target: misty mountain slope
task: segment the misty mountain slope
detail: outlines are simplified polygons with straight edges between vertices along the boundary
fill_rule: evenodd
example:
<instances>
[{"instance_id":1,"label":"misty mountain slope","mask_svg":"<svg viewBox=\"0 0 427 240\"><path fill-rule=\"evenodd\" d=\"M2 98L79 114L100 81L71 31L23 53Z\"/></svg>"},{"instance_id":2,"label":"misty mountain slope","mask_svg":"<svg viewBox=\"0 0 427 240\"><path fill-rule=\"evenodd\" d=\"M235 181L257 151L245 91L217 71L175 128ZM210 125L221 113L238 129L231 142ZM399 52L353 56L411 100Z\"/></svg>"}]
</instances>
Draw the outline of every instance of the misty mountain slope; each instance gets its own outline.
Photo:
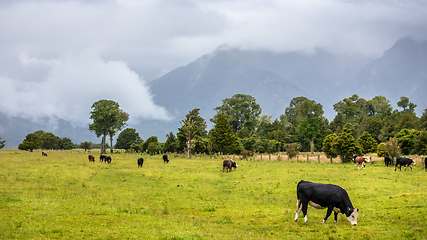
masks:
<instances>
[{"instance_id":1,"label":"misty mountain slope","mask_svg":"<svg viewBox=\"0 0 427 240\"><path fill-rule=\"evenodd\" d=\"M69 138L76 144L86 141L97 142L99 141L94 133L89 131L88 128L71 126L73 125L69 122L62 119L57 119L53 121L47 118L36 121L19 117L8 116L0 111L0 136L2 140L6 140L6 148L17 148L20 143L22 143L26 136L27 135L36 131L41 130L47 132L51 132L57 136L62 138L65 137Z\"/></svg>"},{"instance_id":2,"label":"misty mountain slope","mask_svg":"<svg viewBox=\"0 0 427 240\"><path fill-rule=\"evenodd\" d=\"M368 64L342 85L338 87L338 91L347 95L347 97L355 93L362 97L369 99L375 96L380 95L385 96L395 107L401 96L409 97L410 101L417 104L417 113L421 113L427 106L427 98L425 94L427 79L427 41L419 42L410 38L405 38L398 41L388 50L384 52L383 56L375 60Z\"/></svg>"},{"instance_id":3,"label":"misty mountain slope","mask_svg":"<svg viewBox=\"0 0 427 240\"><path fill-rule=\"evenodd\" d=\"M293 97L304 96L322 102L329 101L328 92L341 81L361 68L367 59L340 55L336 55L319 49L313 54L302 54L294 52L286 53L277 53L262 51L241 50L232 48L220 48L202 57L184 67L179 68L150 83L150 87L156 103L167 108L171 113L184 115L194 108L201 108L201 114L206 114L205 118L211 118L214 113L213 108L222 104L221 100L231 97L237 93L253 95L263 110L263 114L272 115L276 117L281 115Z\"/></svg>"}]
</instances>

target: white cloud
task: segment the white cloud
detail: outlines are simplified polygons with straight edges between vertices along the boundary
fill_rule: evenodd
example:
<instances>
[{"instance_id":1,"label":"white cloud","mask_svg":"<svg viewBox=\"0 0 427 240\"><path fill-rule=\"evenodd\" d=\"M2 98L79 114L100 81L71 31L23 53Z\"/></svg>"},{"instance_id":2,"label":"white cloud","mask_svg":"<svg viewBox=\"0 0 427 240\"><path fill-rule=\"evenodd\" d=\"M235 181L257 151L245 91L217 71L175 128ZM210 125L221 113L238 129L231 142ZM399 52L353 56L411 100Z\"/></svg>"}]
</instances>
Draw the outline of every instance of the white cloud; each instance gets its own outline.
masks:
<instances>
[{"instance_id":1,"label":"white cloud","mask_svg":"<svg viewBox=\"0 0 427 240\"><path fill-rule=\"evenodd\" d=\"M92 104L101 99L110 99L118 102L123 110L130 114L131 121L140 118L168 120L170 118L166 110L153 102L148 88L143 80L122 61L110 61L106 62L99 57L95 50L86 50L73 55L67 55L50 63L51 67L46 80L38 82L29 82L24 84L13 79L1 78L2 91L0 97L0 108L15 116L23 116L37 119L45 116L62 118L81 125L89 122L89 117ZM40 64L46 64L46 60L27 57L25 61L25 65Z\"/></svg>"}]
</instances>

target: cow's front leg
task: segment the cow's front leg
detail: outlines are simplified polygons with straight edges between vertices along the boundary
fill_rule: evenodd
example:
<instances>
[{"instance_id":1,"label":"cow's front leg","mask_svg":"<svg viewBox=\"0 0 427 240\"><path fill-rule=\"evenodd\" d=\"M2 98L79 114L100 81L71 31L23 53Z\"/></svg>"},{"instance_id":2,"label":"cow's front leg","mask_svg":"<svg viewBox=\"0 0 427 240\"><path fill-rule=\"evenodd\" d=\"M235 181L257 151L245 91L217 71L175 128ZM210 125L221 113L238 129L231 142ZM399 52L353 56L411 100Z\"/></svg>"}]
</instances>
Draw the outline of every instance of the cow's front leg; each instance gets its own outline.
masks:
<instances>
[{"instance_id":1,"label":"cow's front leg","mask_svg":"<svg viewBox=\"0 0 427 240\"><path fill-rule=\"evenodd\" d=\"M331 214L333 209L333 207L329 206L327 210L327 213L322 223L325 223L328 218Z\"/></svg>"},{"instance_id":2,"label":"cow's front leg","mask_svg":"<svg viewBox=\"0 0 427 240\"><path fill-rule=\"evenodd\" d=\"M337 223L337 219L338 213L334 211L334 222Z\"/></svg>"}]
</instances>

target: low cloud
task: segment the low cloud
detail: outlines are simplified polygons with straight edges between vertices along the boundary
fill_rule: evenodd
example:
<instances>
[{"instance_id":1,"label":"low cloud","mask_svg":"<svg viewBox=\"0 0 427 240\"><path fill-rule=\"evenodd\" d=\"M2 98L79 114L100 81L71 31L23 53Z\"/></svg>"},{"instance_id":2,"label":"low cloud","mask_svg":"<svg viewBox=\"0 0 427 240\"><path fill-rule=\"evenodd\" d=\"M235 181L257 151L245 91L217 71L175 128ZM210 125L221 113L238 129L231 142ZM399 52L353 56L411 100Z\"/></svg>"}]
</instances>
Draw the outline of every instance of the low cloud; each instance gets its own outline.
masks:
<instances>
[{"instance_id":1,"label":"low cloud","mask_svg":"<svg viewBox=\"0 0 427 240\"><path fill-rule=\"evenodd\" d=\"M82 125L88 123L92 104L101 99L108 99L118 102L121 109L130 114L130 122L137 120L138 118L168 120L170 118L166 110L153 102L150 92L143 79L128 67L126 63L119 61L104 61L95 50L86 50L76 54L64 56L59 59L52 60L38 59L27 56L23 58L23 65L30 68L40 64L49 69L45 80L21 82L15 79L0 77L2 85L2 91L0 97L0 108L13 116L19 116L35 120L45 117L66 119L75 124Z\"/></svg>"}]
</instances>

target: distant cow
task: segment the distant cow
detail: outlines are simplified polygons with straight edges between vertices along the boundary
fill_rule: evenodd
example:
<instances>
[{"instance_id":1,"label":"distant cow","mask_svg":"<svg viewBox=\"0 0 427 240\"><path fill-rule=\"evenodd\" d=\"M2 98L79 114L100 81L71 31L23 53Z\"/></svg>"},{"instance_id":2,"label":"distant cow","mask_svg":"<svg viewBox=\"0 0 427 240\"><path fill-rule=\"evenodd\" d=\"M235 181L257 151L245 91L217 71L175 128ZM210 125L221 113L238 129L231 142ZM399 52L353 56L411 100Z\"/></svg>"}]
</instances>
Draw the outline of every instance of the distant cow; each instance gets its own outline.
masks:
<instances>
[{"instance_id":1,"label":"distant cow","mask_svg":"<svg viewBox=\"0 0 427 240\"><path fill-rule=\"evenodd\" d=\"M110 164L112 159L111 158L110 156L107 156L105 160L106 162Z\"/></svg>"},{"instance_id":2,"label":"distant cow","mask_svg":"<svg viewBox=\"0 0 427 240\"><path fill-rule=\"evenodd\" d=\"M388 166L386 167L391 166L392 162L392 159L388 156L386 155L384 158L385 166Z\"/></svg>"},{"instance_id":3,"label":"distant cow","mask_svg":"<svg viewBox=\"0 0 427 240\"><path fill-rule=\"evenodd\" d=\"M424 165L426 171L427 169L427 156L424 160Z\"/></svg>"},{"instance_id":4,"label":"distant cow","mask_svg":"<svg viewBox=\"0 0 427 240\"><path fill-rule=\"evenodd\" d=\"M399 157L396 159L395 172L397 167L399 164L399 168L401 172L401 166L404 166L405 167L405 171L406 171L406 167L408 166L412 169L410 170L413 171L412 166L413 165L415 166L416 164L414 160L407 158L403 157Z\"/></svg>"},{"instance_id":5,"label":"distant cow","mask_svg":"<svg viewBox=\"0 0 427 240\"><path fill-rule=\"evenodd\" d=\"M42 156L47 156L47 153L44 151L42 151Z\"/></svg>"},{"instance_id":6,"label":"distant cow","mask_svg":"<svg viewBox=\"0 0 427 240\"><path fill-rule=\"evenodd\" d=\"M168 156L167 155L163 155L164 164L165 163L169 163Z\"/></svg>"},{"instance_id":7,"label":"distant cow","mask_svg":"<svg viewBox=\"0 0 427 240\"><path fill-rule=\"evenodd\" d=\"M89 162L92 162L90 161L95 162L95 157L92 155L88 155Z\"/></svg>"},{"instance_id":8,"label":"distant cow","mask_svg":"<svg viewBox=\"0 0 427 240\"><path fill-rule=\"evenodd\" d=\"M370 159L367 157L360 156L354 155L352 157L352 161L354 162L357 167L358 171L359 169L359 165L363 166L361 168L361 169L365 169L365 166L367 162L370 162Z\"/></svg>"},{"instance_id":9,"label":"distant cow","mask_svg":"<svg viewBox=\"0 0 427 240\"><path fill-rule=\"evenodd\" d=\"M227 172L233 171L232 170L233 167L236 170L238 166L236 162L235 162L231 159L225 159L223 162L223 173L226 168L227 168Z\"/></svg>"},{"instance_id":10,"label":"distant cow","mask_svg":"<svg viewBox=\"0 0 427 240\"><path fill-rule=\"evenodd\" d=\"M101 162L106 161L107 157L106 155L100 155L100 160Z\"/></svg>"},{"instance_id":11,"label":"distant cow","mask_svg":"<svg viewBox=\"0 0 427 240\"><path fill-rule=\"evenodd\" d=\"M144 162L143 158L139 158L137 161L138 165L138 168L143 166L143 160Z\"/></svg>"},{"instance_id":12,"label":"distant cow","mask_svg":"<svg viewBox=\"0 0 427 240\"><path fill-rule=\"evenodd\" d=\"M346 191L341 187L336 185L328 184L315 183L302 180L297 184L297 208L295 217L293 222L297 222L300 213L303 212L306 224L308 222L307 215L307 211L308 205L318 209L322 209L327 208L326 216L323 220L324 224L328 218L334 210L334 219L337 224L337 216L339 212L345 214L349 222L353 225L357 225L357 221L358 213L359 209L354 208Z\"/></svg>"}]
</instances>

